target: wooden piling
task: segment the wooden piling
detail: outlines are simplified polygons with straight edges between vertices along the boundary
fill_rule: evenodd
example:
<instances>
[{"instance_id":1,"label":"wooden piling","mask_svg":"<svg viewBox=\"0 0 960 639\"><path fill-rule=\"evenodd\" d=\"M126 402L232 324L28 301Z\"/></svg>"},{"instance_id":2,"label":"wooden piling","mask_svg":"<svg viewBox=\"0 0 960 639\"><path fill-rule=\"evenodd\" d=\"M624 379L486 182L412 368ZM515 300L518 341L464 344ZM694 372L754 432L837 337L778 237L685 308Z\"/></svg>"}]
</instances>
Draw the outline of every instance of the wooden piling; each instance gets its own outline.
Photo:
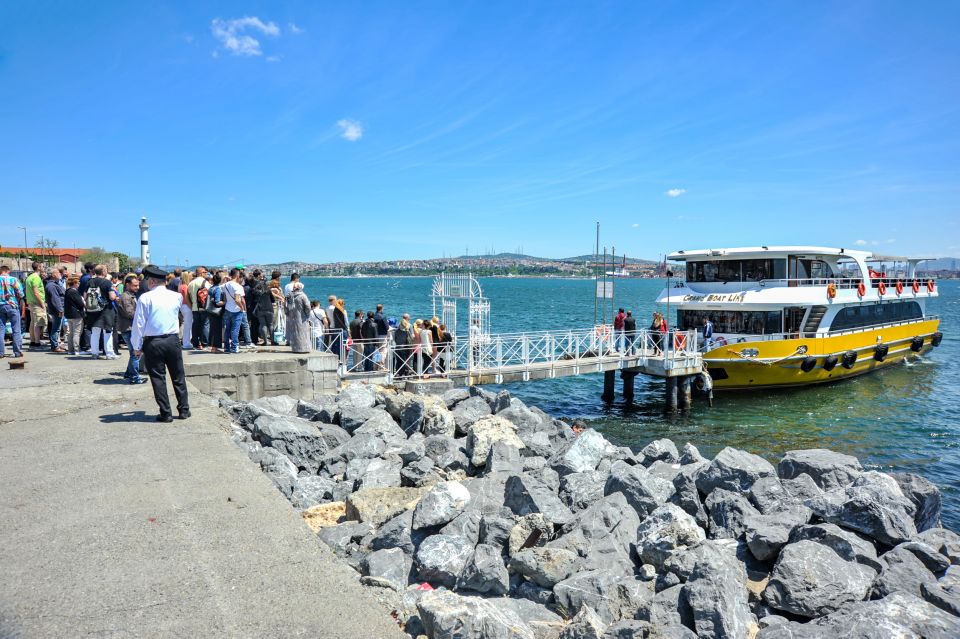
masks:
<instances>
[{"instance_id":1,"label":"wooden piling","mask_svg":"<svg viewBox=\"0 0 960 639\"><path fill-rule=\"evenodd\" d=\"M614 370L604 371L604 385L603 392L601 399L606 402L613 402L615 397L615 381L616 371Z\"/></svg>"},{"instance_id":2,"label":"wooden piling","mask_svg":"<svg viewBox=\"0 0 960 639\"><path fill-rule=\"evenodd\" d=\"M692 376L683 376L680 381L681 386L680 403L681 410L688 410L692 409L692 391L693 389Z\"/></svg>"},{"instance_id":3,"label":"wooden piling","mask_svg":"<svg viewBox=\"0 0 960 639\"><path fill-rule=\"evenodd\" d=\"M678 400L677 377L666 377L665 396L665 412L672 414L677 412L678 408Z\"/></svg>"},{"instance_id":4,"label":"wooden piling","mask_svg":"<svg viewBox=\"0 0 960 639\"><path fill-rule=\"evenodd\" d=\"M635 380L637 373L632 371L625 370L621 370L621 375L623 382L623 397L626 402L632 402L635 394Z\"/></svg>"}]
</instances>

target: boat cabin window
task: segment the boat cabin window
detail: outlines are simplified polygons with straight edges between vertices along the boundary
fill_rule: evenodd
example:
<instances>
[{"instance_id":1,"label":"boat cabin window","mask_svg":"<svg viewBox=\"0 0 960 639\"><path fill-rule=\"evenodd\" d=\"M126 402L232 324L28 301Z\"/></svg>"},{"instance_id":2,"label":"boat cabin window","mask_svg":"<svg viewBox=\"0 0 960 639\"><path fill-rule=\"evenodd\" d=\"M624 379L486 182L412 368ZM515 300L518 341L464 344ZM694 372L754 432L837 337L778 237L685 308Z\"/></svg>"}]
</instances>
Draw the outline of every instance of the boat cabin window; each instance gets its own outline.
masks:
<instances>
[{"instance_id":1,"label":"boat cabin window","mask_svg":"<svg viewBox=\"0 0 960 639\"><path fill-rule=\"evenodd\" d=\"M833 320L830 327L831 332L841 331L887 323L922 318L922 311L918 303L913 301L873 304L867 304L843 308Z\"/></svg>"},{"instance_id":2,"label":"boat cabin window","mask_svg":"<svg viewBox=\"0 0 960 639\"><path fill-rule=\"evenodd\" d=\"M714 333L739 334L773 334L780 333L782 322L782 311L736 311L714 310L678 310L677 319L677 326L683 330L697 329L702 331L705 318L710 317L714 325Z\"/></svg>"},{"instance_id":3,"label":"boat cabin window","mask_svg":"<svg viewBox=\"0 0 960 639\"><path fill-rule=\"evenodd\" d=\"M686 269L686 281L691 282L734 282L757 281L768 279L786 279L786 259L752 259L750 260L720 260L687 262Z\"/></svg>"},{"instance_id":4,"label":"boat cabin window","mask_svg":"<svg viewBox=\"0 0 960 639\"><path fill-rule=\"evenodd\" d=\"M834 272L830 264L818 259L811 259L795 256L790 256L788 263L789 279L822 279L834 277Z\"/></svg>"}]
</instances>

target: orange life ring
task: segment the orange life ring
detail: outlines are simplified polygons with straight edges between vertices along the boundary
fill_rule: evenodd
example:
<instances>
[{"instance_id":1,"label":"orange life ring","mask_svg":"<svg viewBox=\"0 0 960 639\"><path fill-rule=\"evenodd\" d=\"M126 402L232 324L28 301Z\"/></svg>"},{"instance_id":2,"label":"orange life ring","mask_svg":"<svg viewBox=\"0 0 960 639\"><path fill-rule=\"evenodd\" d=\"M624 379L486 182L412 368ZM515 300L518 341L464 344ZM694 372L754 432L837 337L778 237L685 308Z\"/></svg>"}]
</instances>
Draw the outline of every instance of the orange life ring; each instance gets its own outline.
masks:
<instances>
[{"instance_id":1,"label":"orange life ring","mask_svg":"<svg viewBox=\"0 0 960 639\"><path fill-rule=\"evenodd\" d=\"M903 293L904 287L903 282L899 280L898 279L895 286L897 294L900 295Z\"/></svg>"},{"instance_id":2,"label":"orange life ring","mask_svg":"<svg viewBox=\"0 0 960 639\"><path fill-rule=\"evenodd\" d=\"M857 286L857 290L858 296L862 298L865 295L866 289L865 285L863 281L860 281Z\"/></svg>"},{"instance_id":3,"label":"orange life ring","mask_svg":"<svg viewBox=\"0 0 960 639\"><path fill-rule=\"evenodd\" d=\"M827 287L827 294L830 299L835 299L837 292L837 288L834 283L830 283Z\"/></svg>"},{"instance_id":4,"label":"orange life ring","mask_svg":"<svg viewBox=\"0 0 960 639\"><path fill-rule=\"evenodd\" d=\"M887 292L887 288L885 282L881 280L878 284L878 292L880 296L884 296Z\"/></svg>"},{"instance_id":5,"label":"orange life ring","mask_svg":"<svg viewBox=\"0 0 960 639\"><path fill-rule=\"evenodd\" d=\"M912 289L915 294L919 292L920 288L920 284L919 284L918 280L914 279L912 285Z\"/></svg>"},{"instance_id":6,"label":"orange life ring","mask_svg":"<svg viewBox=\"0 0 960 639\"><path fill-rule=\"evenodd\" d=\"M926 284L928 292L932 293L935 289L935 284L934 280L930 279L929 279Z\"/></svg>"},{"instance_id":7,"label":"orange life ring","mask_svg":"<svg viewBox=\"0 0 960 639\"><path fill-rule=\"evenodd\" d=\"M609 326L605 325L598 325L595 329L595 336L605 339L610 336L610 330Z\"/></svg>"},{"instance_id":8,"label":"orange life ring","mask_svg":"<svg viewBox=\"0 0 960 639\"><path fill-rule=\"evenodd\" d=\"M686 345L687 339L686 333L676 332L674 338L674 348L680 350L684 349Z\"/></svg>"}]
</instances>

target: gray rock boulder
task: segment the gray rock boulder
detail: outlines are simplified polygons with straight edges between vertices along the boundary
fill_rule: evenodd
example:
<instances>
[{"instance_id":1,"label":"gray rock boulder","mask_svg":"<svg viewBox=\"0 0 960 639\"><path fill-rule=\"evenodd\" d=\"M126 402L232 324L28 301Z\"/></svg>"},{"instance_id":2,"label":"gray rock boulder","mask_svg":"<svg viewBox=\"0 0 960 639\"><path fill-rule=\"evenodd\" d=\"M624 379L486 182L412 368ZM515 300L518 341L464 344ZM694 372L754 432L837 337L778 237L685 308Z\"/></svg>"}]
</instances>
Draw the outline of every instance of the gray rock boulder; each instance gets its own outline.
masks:
<instances>
[{"instance_id":1,"label":"gray rock boulder","mask_svg":"<svg viewBox=\"0 0 960 639\"><path fill-rule=\"evenodd\" d=\"M916 510L914 517L915 526L920 532L940 526L942 506L942 498L939 488L928 480L918 475L910 473L893 473L889 475L895 479L904 495L911 501Z\"/></svg>"},{"instance_id":2,"label":"gray rock boulder","mask_svg":"<svg viewBox=\"0 0 960 639\"><path fill-rule=\"evenodd\" d=\"M701 637L721 637L730 639L748 636L753 617L748 604L749 595L745 586L746 574L743 565L733 553L709 550L719 547L706 543L698 547L707 551L699 553L683 591L697 635Z\"/></svg>"},{"instance_id":3,"label":"gray rock boulder","mask_svg":"<svg viewBox=\"0 0 960 639\"><path fill-rule=\"evenodd\" d=\"M469 491L472 497L467 509L479 511L482 515L500 515L504 508L505 485L510 475L503 473L492 473L485 476L467 479L462 481Z\"/></svg>"},{"instance_id":4,"label":"gray rock boulder","mask_svg":"<svg viewBox=\"0 0 960 639\"><path fill-rule=\"evenodd\" d=\"M470 493L464 485L456 481L447 481L436 484L425 493L415 508L413 518L413 530L442 525L451 521L464 510L471 498Z\"/></svg>"},{"instance_id":5,"label":"gray rock boulder","mask_svg":"<svg viewBox=\"0 0 960 639\"><path fill-rule=\"evenodd\" d=\"M949 530L942 528L931 528L919 533L914 540L926 543L945 556L955 565L960 564L960 536Z\"/></svg>"},{"instance_id":6,"label":"gray rock boulder","mask_svg":"<svg viewBox=\"0 0 960 639\"><path fill-rule=\"evenodd\" d=\"M663 504L673 495L674 487L672 483L650 475L646 469L640 466L632 466L622 461L617 461L611 467L604 489L604 494L609 495L619 492L623 493L630 505L635 509L642 519L658 507Z\"/></svg>"},{"instance_id":7,"label":"gray rock boulder","mask_svg":"<svg viewBox=\"0 0 960 639\"><path fill-rule=\"evenodd\" d=\"M428 458L424 458L409 464L400 471L401 485L412 487L429 487L443 480L445 475L437 468L432 459Z\"/></svg>"},{"instance_id":8,"label":"gray rock boulder","mask_svg":"<svg viewBox=\"0 0 960 639\"><path fill-rule=\"evenodd\" d=\"M461 402L471 397L470 390L469 388L455 388L444 392L441 397L448 409L453 409Z\"/></svg>"},{"instance_id":9,"label":"gray rock boulder","mask_svg":"<svg viewBox=\"0 0 960 639\"><path fill-rule=\"evenodd\" d=\"M775 559L781 548L789 542L791 535L796 528L808 523L811 513L806 507L799 505L789 510L783 510L772 514L752 516L746 519L745 540L750 551L757 559L764 561Z\"/></svg>"},{"instance_id":10,"label":"gray rock boulder","mask_svg":"<svg viewBox=\"0 0 960 639\"><path fill-rule=\"evenodd\" d=\"M846 604L865 600L876 573L870 568L844 559L827 546L811 541L801 541L785 546L782 550L763 595L767 604L773 608L808 618L819 617L839 609Z\"/></svg>"},{"instance_id":11,"label":"gray rock boulder","mask_svg":"<svg viewBox=\"0 0 960 639\"><path fill-rule=\"evenodd\" d=\"M378 550L396 548L409 555L413 555L415 551L415 546L412 535L412 526L413 510L407 510L382 524L376 531L369 543L369 547L373 550Z\"/></svg>"},{"instance_id":12,"label":"gray rock boulder","mask_svg":"<svg viewBox=\"0 0 960 639\"><path fill-rule=\"evenodd\" d=\"M251 460L260 465L263 472L277 487L286 498L291 498L297 486L298 467L281 452L271 447L263 447L258 444L247 450Z\"/></svg>"},{"instance_id":13,"label":"gray rock boulder","mask_svg":"<svg viewBox=\"0 0 960 639\"><path fill-rule=\"evenodd\" d=\"M561 479L559 496L568 507L575 512L582 510L595 503L604 496L604 491L607 475L600 471L592 470L565 475Z\"/></svg>"},{"instance_id":14,"label":"gray rock boulder","mask_svg":"<svg viewBox=\"0 0 960 639\"><path fill-rule=\"evenodd\" d=\"M481 418L471 425L467 442L467 449L470 454L470 460L474 467L481 467L485 466L492 444L499 442L513 446L519 450L526 447L516 434L516 426L509 421L499 416L490 415Z\"/></svg>"},{"instance_id":15,"label":"gray rock boulder","mask_svg":"<svg viewBox=\"0 0 960 639\"><path fill-rule=\"evenodd\" d=\"M655 461L663 461L669 463L677 463L680 459L680 454L676 446L672 440L664 438L651 442L640 451L644 458L644 463L648 466Z\"/></svg>"},{"instance_id":16,"label":"gray rock boulder","mask_svg":"<svg viewBox=\"0 0 960 639\"><path fill-rule=\"evenodd\" d=\"M864 470L856 457L823 449L807 449L787 452L779 463L777 468L779 477L783 479L792 479L802 474L808 474L817 486L826 491L842 488L853 482Z\"/></svg>"},{"instance_id":17,"label":"gray rock boulder","mask_svg":"<svg viewBox=\"0 0 960 639\"><path fill-rule=\"evenodd\" d=\"M947 589L938 584L930 583L923 583L921 586L921 593L923 599L944 611L956 616L960 617L960 591Z\"/></svg>"},{"instance_id":18,"label":"gray rock boulder","mask_svg":"<svg viewBox=\"0 0 960 639\"><path fill-rule=\"evenodd\" d=\"M419 430L426 436L439 435L453 437L456 432L456 423L452 413L446 407L445 403L439 398L431 396L414 396L403 409L400 416L400 426L404 432L409 433Z\"/></svg>"},{"instance_id":19,"label":"gray rock boulder","mask_svg":"<svg viewBox=\"0 0 960 639\"><path fill-rule=\"evenodd\" d=\"M709 526L709 519L698 489L696 485L696 481L700 473L704 471L709 466L708 462L704 461L681 466L680 470L673 479L674 493L670 500L679 506L686 512L694 518L699 526L705 529Z\"/></svg>"},{"instance_id":20,"label":"gray rock boulder","mask_svg":"<svg viewBox=\"0 0 960 639\"><path fill-rule=\"evenodd\" d=\"M765 477L758 480L752 487L749 493L749 500L764 514L771 514L792 508L803 503L807 499L813 498L822 494L821 490L807 474L801 474L794 478L781 480L775 477Z\"/></svg>"},{"instance_id":21,"label":"gray rock boulder","mask_svg":"<svg viewBox=\"0 0 960 639\"><path fill-rule=\"evenodd\" d=\"M259 398L249 402L253 405L264 410L280 416L290 416L296 413L298 400L286 395L272 396Z\"/></svg>"},{"instance_id":22,"label":"gray rock boulder","mask_svg":"<svg viewBox=\"0 0 960 639\"><path fill-rule=\"evenodd\" d=\"M696 446L688 442L682 448L679 461L683 465L693 464L708 461L700 452Z\"/></svg>"},{"instance_id":23,"label":"gray rock boulder","mask_svg":"<svg viewBox=\"0 0 960 639\"><path fill-rule=\"evenodd\" d=\"M364 583L392 588L400 593L407 587L412 567L412 558L398 548L377 550L366 555L361 562L363 576L367 578Z\"/></svg>"},{"instance_id":24,"label":"gray rock boulder","mask_svg":"<svg viewBox=\"0 0 960 639\"><path fill-rule=\"evenodd\" d=\"M697 479L697 487L702 494L709 495L715 488L720 488L734 492L743 493L747 492L757 480L763 477L776 476L776 471L772 465L764 459L756 455L730 447L725 447L711 462L707 469L700 474Z\"/></svg>"},{"instance_id":25,"label":"gray rock boulder","mask_svg":"<svg viewBox=\"0 0 960 639\"><path fill-rule=\"evenodd\" d=\"M375 436L383 441L388 449L392 449L398 452L407 444L407 435L397 424L385 410L377 408L375 413L353 432L354 436L365 434L370 434Z\"/></svg>"},{"instance_id":26,"label":"gray rock boulder","mask_svg":"<svg viewBox=\"0 0 960 639\"><path fill-rule=\"evenodd\" d=\"M662 590L655 594L649 609L649 621L654 628L662 628L674 626L694 626L693 616L686 599L685 587L682 583Z\"/></svg>"},{"instance_id":27,"label":"gray rock boulder","mask_svg":"<svg viewBox=\"0 0 960 639\"><path fill-rule=\"evenodd\" d=\"M482 397L471 397L459 403L452 409L452 413L456 426L457 433L464 435L468 433L470 428L475 422L484 417L492 414L489 403Z\"/></svg>"},{"instance_id":28,"label":"gray rock boulder","mask_svg":"<svg viewBox=\"0 0 960 639\"><path fill-rule=\"evenodd\" d=\"M317 536L320 540L331 548L337 555L342 556L346 553L348 546L352 543L357 543L372 531L372 527L369 524L351 521L324 527L318 531Z\"/></svg>"},{"instance_id":29,"label":"gray rock boulder","mask_svg":"<svg viewBox=\"0 0 960 639\"><path fill-rule=\"evenodd\" d=\"M454 535L460 536L475 545L479 542L482 515L476 511L464 511L440 529L439 534Z\"/></svg>"},{"instance_id":30,"label":"gray rock boulder","mask_svg":"<svg viewBox=\"0 0 960 639\"><path fill-rule=\"evenodd\" d=\"M761 630L757 639L814 639L824 637L871 639L886 639L893 637L936 639L947 639L960 636L960 618L949 614L933 605L907 593L898 592L879 600L852 603L835 612L805 624L793 622L775 624Z\"/></svg>"},{"instance_id":31,"label":"gray rock boulder","mask_svg":"<svg viewBox=\"0 0 960 639\"><path fill-rule=\"evenodd\" d=\"M609 624L623 619L648 618L650 605L654 595L652 582L645 582L612 570L595 570L578 572L555 586L554 591L557 609L567 617L572 617L584 606L588 606L595 611L604 623Z\"/></svg>"},{"instance_id":32,"label":"gray rock boulder","mask_svg":"<svg viewBox=\"0 0 960 639\"><path fill-rule=\"evenodd\" d=\"M431 458L437 467L446 470L466 470L469 465L469 460L461 445L463 440L458 441L451 437L444 435L432 435L425 438L424 443L424 451L426 456Z\"/></svg>"},{"instance_id":33,"label":"gray rock boulder","mask_svg":"<svg viewBox=\"0 0 960 639\"><path fill-rule=\"evenodd\" d=\"M519 574L544 588L552 588L559 582L567 578L576 570L579 560L578 556L569 550L554 548L539 547L519 551L510 559L509 566L510 571Z\"/></svg>"},{"instance_id":34,"label":"gray rock boulder","mask_svg":"<svg viewBox=\"0 0 960 639\"><path fill-rule=\"evenodd\" d=\"M348 464L347 476L355 479L357 490L368 488L400 487L401 483L401 475L402 461L396 457L364 459L356 459ZM351 465L357 465L352 473Z\"/></svg>"},{"instance_id":35,"label":"gray rock boulder","mask_svg":"<svg viewBox=\"0 0 960 639\"><path fill-rule=\"evenodd\" d=\"M472 558L474 551L474 545L458 535L431 535L422 541L416 553L416 564L418 576L420 580L429 582L434 587L441 585L454 588L459 578Z\"/></svg>"},{"instance_id":36,"label":"gray rock boulder","mask_svg":"<svg viewBox=\"0 0 960 639\"><path fill-rule=\"evenodd\" d=\"M290 499L292 505L299 510L303 510L319 504L328 502L332 500L335 482L329 479L317 476L296 477L293 492Z\"/></svg>"},{"instance_id":37,"label":"gray rock boulder","mask_svg":"<svg viewBox=\"0 0 960 639\"><path fill-rule=\"evenodd\" d=\"M559 639L601 639L606 629L607 624L602 621L596 612L595 612L588 606L583 606L561 633Z\"/></svg>"},{"instance_id":38,"label":"gray rock boulder","mask_svg":"<svg viewBox=\"0 0 960 639\"><path fill-rule=\"evenodd\" d=\"M348 405L371 408L376 405L376 394L374 388L364 383L352 383L343 388L336 396L335 401L342 407Z\"/></svg>"},{"instance_id":39,"label":"gray rock boulder","mask_svg":"<svg viewBox=\"0 0 960 639\"><path fill-rule=\"evenodd\" d=\"M493 595L504 595L509 593L509 575L499 548L485 544L478 544L475 549L473 556L461 575L458 588Z\"/></svg>"},{"instance_id":40,"label":"gray rock boulder","mask_svg":"<svg viewBox=\"0 0 960 639\"><path fill-rule=\"evenodd\" d=\"M883 565L883 569L873 584L873 594L874 598L884 597L894 592L907 592L918 597L922 596L921 585L925 583L937 583L937 578L917 555L903 545L901 545L883 554L880 560Z\"/></svg>"},{"instance_id":41,"label":"gray rock boulder","mask_svg":"<svg viewBox=\"0 0 960 639\"><path fill-rule=\"evenodd\" d=\"M311 421L329 424L339 424L339 407L333 396L329 397L322 397L312 401L304 400L298 401L295 415L299 417Z\"/></svg>"},{"instance_id":42,"label":"gray rock boulder","mask_svg":"<svg viewBox=\"0 0 960 639\"><path fill-rule=\"evenodd\" d=\"M615 451L615 447L598 432L592 429L587 429L576 438L559 457L555 465L560 474L577 473L595 470L602 459Z\"/></svg>"},{"instance_id":43,"label":"gray rock boulder","mask_svg":"<svg viewBox=\"0 0 960 639\"><path fill-rule=\"evenodd\" d=\"M522 580L520 584L516 589L514 595L519 598L523 598L541 605L549 605L553 603L554 599L553 593L551 589L543 588L529 581Z\"/></svg>"},{"instance_id":44,"label":"gray rock boulder","mask_svg":"<svg viewBox=\"0 0 960 639\"><path fill-rule=\"evenodd\" d=\"M944 572L950 567L951 563L950 559L942 554L936 549L930 545L920 541L909 541L899 545L893 550L900 549L907 550L915 555L931 572L939 575Z\"/></svg>"},{"instance_id":45,"label":"gray rock boulder","mask_svg":"<svg viewBox=\"0 0 960 639\"><path fill-rule=\"evenodd\" d=\"M806 540L814 541L830 548L842 558L848 561L853 561L870 567L876 572L880 572L884 565L879 561L874 543L870 539L855 532L843 529L833 524L821 523L822 524L800 526L792 531L790 538L790 543Z\"/></svg>"},{"instance_id":46,"label":"gray rock boulder","mask_svg":"<svg viewBox=\"0 0 960 639\"><path fill-rule=\"evenodd\" d=\"M262 445L271 447L283 453L299 468L314 474L318 471L323 457L338 444L323 436L318 428L313 423L294 417L283 417L272 415L263 415L254 422L252 434Z\"/></svg>"},{"instance_id":47,"label":"gray rock boulder","mask_svg":"<svg viewBox=\"0 0 960 639\"><path fill-rule=\"evenodd\" d=\"M554 525L546 520L542 513L532 513L523 516L517 517L515 525L511 528L507 542L508 555L512 557L523 549L543 545L546 540L553 536L554 530Z\"/></svg>"},{"instance_id":48,"label":"gray rock boulder","mask_svg":"<svg viewBox=\"0 0 960 639\"><path fill-rule=\"evenodd\" d=\"M873 471L867 471L858 477L851 485L827 492L806 502L816 515L825 521L860 532L885 545L892 546L909 539L917 534L914 520L915 508L910 500L904 496L897 482L887 475Z\"/></svg>"},{"instance_id":49,"label":"gray rock boulder","mask_svg":"<svg viewBox=\"0 0 960 639\"><path fill-rule=\"evenodd\" d=\"M673 554L683 552L705 540L706 536L704 530L698 526L695 520L678 506L671 504L664 504L653 511L638 525L636 546L637 554L643 562L661 568Z\"/></svg>"},{"instance_id":50,"label":"gray rock boulder","mask_svg":"<svg viewBox=\"0 0 960 639\"><path fill-rule=\"evenodd\" d=\"M462 596L446 590L436 590L422 594L416 605L427 635L432 639L536 639L533 631L519 616L512 607L502 605L498 600Z\"/></svg>"},{"instance_id":51,"label":"gray rock boulder","mask_svg":"<svg viewBox=\"0 0 960 639\"><path fill-rule=\"evenodd\" d=\"M639 515L630 505L622 493L614 493L599 500L577 514L577 518L575 522L567 526L568 532L558 539L549 542L549 547L564 548L576 553L581 559L580 565L582 570L612 569L620 570L624 574L631 574L634 569L632 550L636 542L638 526L640 522Z\"/></svg>"},{"instance_id":52,"label":"gray rock boulder","mask_svg":"<svg viewBox=\"0 0 960 639\"><path fill-rule=\"evenodd\" d=\"M348 433L353 434L355 430L363 425L367 421L383 412L383 410L379 408L349 404L339 404L339 425Z\"/></svg>"},{"instance_id":53,"label":"gray rock boulder","mask_svg":"<svg viewBox=\"0 0 960 639\"><path fill-rule=\"evenodd\" d=\"M414 508L424 491L418 488L368 488L353 493L346 497L346 515L348 519L369 523L374 526L378 526L407 510Z\"/></svg>"},{"instance_id":54,"label":"gray rock boulder","mask_svg":"<svg viewBox=\"0 0 960 639\"><path fill-rule=\"evenodd\" d=\"M541 513L547 521L555 525L565 525L574 519L573 513L563 503L555 493L538 477L524 473L509 477L505 484L503 504L519 516L535 513Z\"/></svg>"},{"instance_id":55,"label":"gray rock boulder","mask_svg":"<svg viewBox=\"0 0 960 639\"><path fill-rule=\"evenodd\" d=\"M503 441L498 441L491 445L483 471L484 474L495 473L520 474L525 471L524 459L541 459L539 458L525 458L521 456L521 450L515 446Z\"/></svg>"},{"instance_id":56,"label":"gray rock boulder","mask_svg":"<svg viewBox=\"0 0 960 639\"><path fill-rule=\"evenodd\" d=\"M750 520L761 515L744 496L718 487L710 493L705 503L709 518L709 530L711 538L718 539L728 538L733 539L739 538L747 532Z\"/></svg>"},{"instance_id":57,"label":"gray rock boulder","mask_svg":"<svg viewBox=\"0 0 960 639\"><path fill-rule=\"evenodd\" d=\"M515 524L512 518L501 517L496 515L483 515L481 521L479 542L496 547L502 553L506 550L507 544L512 530Z\"/></svg>"}]
</instances>

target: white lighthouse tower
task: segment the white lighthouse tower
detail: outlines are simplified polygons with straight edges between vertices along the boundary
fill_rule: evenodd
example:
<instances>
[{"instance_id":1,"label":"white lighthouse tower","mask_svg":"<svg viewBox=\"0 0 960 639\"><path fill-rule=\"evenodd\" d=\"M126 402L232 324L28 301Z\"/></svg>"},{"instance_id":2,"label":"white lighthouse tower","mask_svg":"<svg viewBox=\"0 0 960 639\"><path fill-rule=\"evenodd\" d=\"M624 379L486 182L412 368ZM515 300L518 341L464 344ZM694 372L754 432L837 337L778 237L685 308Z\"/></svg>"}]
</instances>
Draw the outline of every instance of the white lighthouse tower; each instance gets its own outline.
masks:
<instances>
[{"instance_id":1,"label":"white lighthouse tower","mask_svg":"<svg viewBox=\"0 0 960 639\"><path fill-rule=\"evenodd\" d=\"M150 257L148 237L148 231L149 227L146 217L142 217L139 227L140 229L140 257L141 261L144 266L150 263Z\"/></svg>"}]
</instances>

